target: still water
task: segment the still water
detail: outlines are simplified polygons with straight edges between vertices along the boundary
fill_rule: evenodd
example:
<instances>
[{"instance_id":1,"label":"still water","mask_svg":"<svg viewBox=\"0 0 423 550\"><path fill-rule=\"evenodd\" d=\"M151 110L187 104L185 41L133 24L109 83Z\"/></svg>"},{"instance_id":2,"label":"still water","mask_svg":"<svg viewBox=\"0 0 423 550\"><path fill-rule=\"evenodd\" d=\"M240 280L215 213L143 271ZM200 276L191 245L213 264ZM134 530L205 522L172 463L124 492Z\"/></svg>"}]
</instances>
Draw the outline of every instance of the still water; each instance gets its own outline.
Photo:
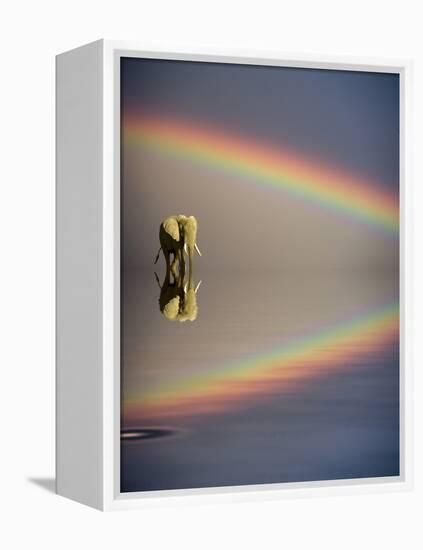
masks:
<instances>
[{"instance_id":1,"label":"still water","mask_svg":"<svg viewBox=\"0 0 423 550\"><path fill-rule=\"evenodd\" d=\"M308 272L256 271L200 272L193 283L193 288L202 280L195 297L196 312L182 321L165 318L163 293L152 270L125 270L122 298L122 349L121 488L122 492L386 476L397 476L399 472L399 363L398 284L396 272L313 271Z\"/></svg>"}]
</instances>

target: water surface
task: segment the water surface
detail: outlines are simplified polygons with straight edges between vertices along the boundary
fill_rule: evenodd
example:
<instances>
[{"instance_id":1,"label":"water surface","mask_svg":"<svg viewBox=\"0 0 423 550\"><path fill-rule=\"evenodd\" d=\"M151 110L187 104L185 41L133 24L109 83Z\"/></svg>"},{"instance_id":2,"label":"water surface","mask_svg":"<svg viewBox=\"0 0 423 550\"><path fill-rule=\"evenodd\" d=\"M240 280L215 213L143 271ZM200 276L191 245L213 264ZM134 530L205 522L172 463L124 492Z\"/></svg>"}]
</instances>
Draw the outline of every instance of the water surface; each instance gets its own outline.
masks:
<instances>
[{"instance_id":1,"label":"water surface","mask_svg":"<svg viewBox=\"0 0 423 550\"><path fill-rule=\"evenodd\" d=\"M388 476L399 475L399 380L398 287L396 272L339 270L290 272L274 270L203 271L196 276L203 281L197 293L198 315L196 321L181 323L165 319L159 308L159 289L152 270L125 270L122 304L122 430L136 435L123 437L121 447L121 488L122 492L201 487Z\"/></svg>"}]
</instances>

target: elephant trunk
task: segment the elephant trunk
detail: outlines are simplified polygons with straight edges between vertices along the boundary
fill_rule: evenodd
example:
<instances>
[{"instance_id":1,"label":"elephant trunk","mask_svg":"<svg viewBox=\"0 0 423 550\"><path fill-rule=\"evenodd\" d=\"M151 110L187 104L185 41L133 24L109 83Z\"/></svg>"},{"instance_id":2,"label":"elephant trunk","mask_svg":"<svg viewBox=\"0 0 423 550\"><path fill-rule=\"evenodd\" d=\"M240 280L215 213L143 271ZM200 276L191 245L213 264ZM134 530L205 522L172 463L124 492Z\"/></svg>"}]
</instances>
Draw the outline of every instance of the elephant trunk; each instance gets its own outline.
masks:
<instances>
[{"instance_id":1,"label":"elephant trunk","mask_svg":"<svg viewBox=\"0 0 423 550\"><path fill-rule=\"evenodd\" d=\"M192 288L192 284L193 266L193 262L194 248L188 246L188 250L189 266L189 288Z\"/></svg>"}]
</instances>

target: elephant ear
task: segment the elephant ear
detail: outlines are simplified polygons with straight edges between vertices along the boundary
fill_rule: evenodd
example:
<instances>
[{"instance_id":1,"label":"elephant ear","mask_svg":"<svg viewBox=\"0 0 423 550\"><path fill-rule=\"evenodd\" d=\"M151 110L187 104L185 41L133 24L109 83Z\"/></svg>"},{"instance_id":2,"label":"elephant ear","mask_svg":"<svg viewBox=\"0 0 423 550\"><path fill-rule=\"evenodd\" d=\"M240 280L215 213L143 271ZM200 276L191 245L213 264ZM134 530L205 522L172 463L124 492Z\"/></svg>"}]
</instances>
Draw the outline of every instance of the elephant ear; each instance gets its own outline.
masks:
<instances>
[{"instance_id":1,"label":"elephant ear","mask_svg":"<svg viewBox=\"0 0 423 550\"><path fill-rule=\"evenodd\" d=\"M179 241L180 239L180 235L178 222L176 218L172 216L167 218L163 221L163 225L165 232L169 234L175 241Z\"/></svg>"},{"instance_id":2,"label":"elephant ear","mask_svg":"<svg viewBox=\"0 0 423 550\"><path fill-rule=\"evenodd\" d=\"M175 320L177 317L179 312L180 302L180 298L181 297L177 296L173 298L165 305L165 306L163 310L163 314L167 320Z\"/></svg>"}]
</instances>

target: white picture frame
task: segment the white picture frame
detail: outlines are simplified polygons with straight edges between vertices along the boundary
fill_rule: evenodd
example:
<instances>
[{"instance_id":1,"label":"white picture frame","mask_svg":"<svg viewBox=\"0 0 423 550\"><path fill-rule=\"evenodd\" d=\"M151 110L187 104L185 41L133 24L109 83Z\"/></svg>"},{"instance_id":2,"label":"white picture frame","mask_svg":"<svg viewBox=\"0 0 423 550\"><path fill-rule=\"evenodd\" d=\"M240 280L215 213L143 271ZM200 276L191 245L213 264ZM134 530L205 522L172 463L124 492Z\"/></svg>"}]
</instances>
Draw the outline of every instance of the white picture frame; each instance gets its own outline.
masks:
<instances>
[{"instance_id":1,"label":"white picture frame","mask_svg":"<svg viewBox=\"0 0 423 550\"><path fill-rule=\"evenodd\" d=\"M56 75L57 288L56 435L56 478L58 494L102 510L157 506L166 503L222 502L230 500L261 499L406 490L412 487L412 416L411 297L411 227L410 98L411 61L405 60L352 58L228 50L220 51L194 49L162 51L133 43L101 40L56 56ZM400 286L400 390L401 394L400 431L400 476L396 478L380 478L275 484L203 489L192 489L121 494L119 486L120 474L120 317L120 163L119 62L121 56L165 59L393 73L400 75Z\"/></svg>"}]
</instances>

